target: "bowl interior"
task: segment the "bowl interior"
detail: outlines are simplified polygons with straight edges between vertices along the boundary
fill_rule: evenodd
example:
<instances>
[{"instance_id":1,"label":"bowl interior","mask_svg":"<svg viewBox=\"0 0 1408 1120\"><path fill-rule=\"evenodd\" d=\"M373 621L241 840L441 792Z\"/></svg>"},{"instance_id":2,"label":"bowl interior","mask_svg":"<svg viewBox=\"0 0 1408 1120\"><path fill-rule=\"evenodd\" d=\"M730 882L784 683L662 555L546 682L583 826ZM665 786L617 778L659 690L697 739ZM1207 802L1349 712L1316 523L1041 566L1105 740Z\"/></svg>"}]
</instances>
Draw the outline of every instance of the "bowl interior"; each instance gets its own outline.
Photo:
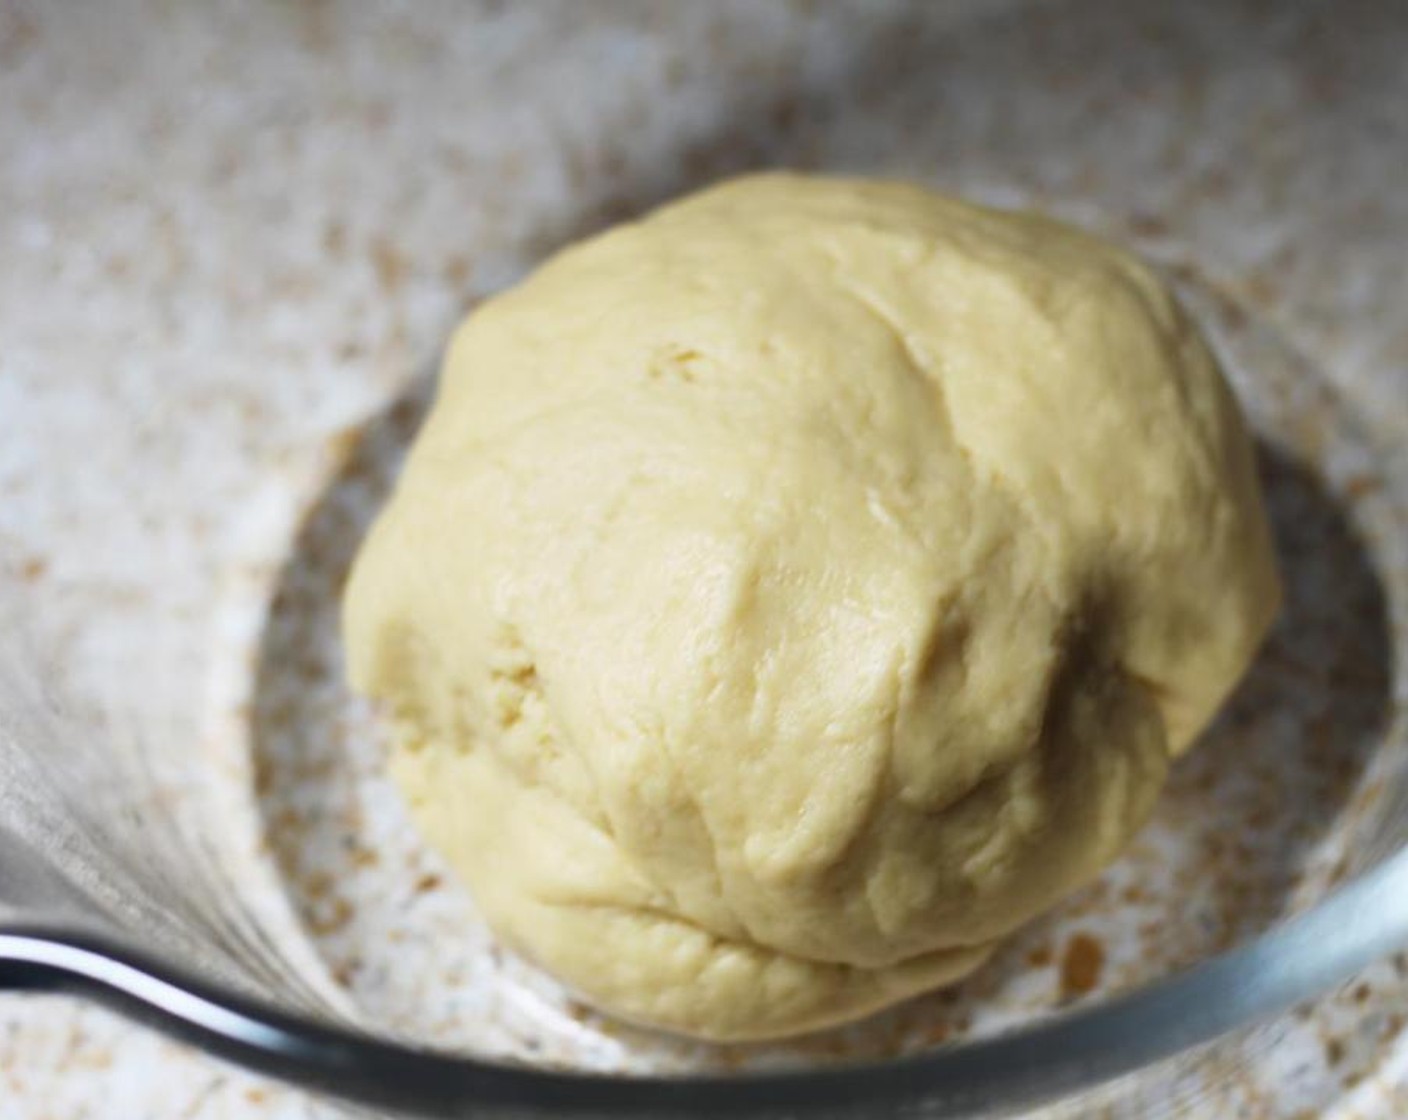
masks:
<instances>
[{"instance_id":1,"label":"bowl interior","mask_svg":"<svg viewBox=\"0 0 1408 1120\"><path fill-rule=\"evenodd\" d=\"M1285 915L1313 904L1400 839L1384 816L1402 781L1393 694L1392 619L1376 543L1408 538L1408 495L1353 414L1309 362L1263 322L1165 250L1165 269L1212 336L1257 433L1260 465L1286 588L1284 611L1249 674L1213 728L1176 769L1152 819L1123 858L1095 883L1019 933L970 979L854 1026L769 1046L707 1046L636 1030L597 1015L492 941L466 892L418 836L386 773L376 720L344 685L338 630L339 597L349 564L429 403L428 381L372 420L311 508L281 573L261 642L248 730L266 836L292 902L327 968L371 1025L415 1040L509 1059L620 1073L766 1068L893 1056L952 1041L985 1037L1077 1003L1139 986L1253 937Z\"/></svg>"}]
</instances>

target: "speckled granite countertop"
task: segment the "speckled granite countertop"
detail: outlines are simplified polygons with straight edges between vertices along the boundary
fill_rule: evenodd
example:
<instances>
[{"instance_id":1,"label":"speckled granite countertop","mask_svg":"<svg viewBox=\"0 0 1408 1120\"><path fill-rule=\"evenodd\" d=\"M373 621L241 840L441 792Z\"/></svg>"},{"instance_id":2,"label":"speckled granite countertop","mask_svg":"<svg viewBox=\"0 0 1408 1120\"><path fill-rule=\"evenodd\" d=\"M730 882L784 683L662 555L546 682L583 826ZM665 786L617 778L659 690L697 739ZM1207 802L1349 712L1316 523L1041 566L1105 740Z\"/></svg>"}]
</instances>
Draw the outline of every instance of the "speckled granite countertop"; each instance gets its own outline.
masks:
<instances>
[{"instance_id":1,"label":"speckled granite countertop","mask_svg":"<svg viewBox=\"0 0 1408 1120\"><path fill-rule=\"evenodd\" d=\"M1392 440L1408 430L1408 7L1379 2L1130 4L1120 0L949 3L477 3L49 3L9 0L0 12L0 554L26 581L75 680L109 681L123 669L124 634L160 623L186 655L191 697L209 700L209 647L224 604L268 583L311 490L364 424L429 370L451 325L466 307L572 236L730 171L771 164L903 175L998 201L1042 205L1197 267L1238 308L1290 340ZM82 1006L13 996L0 999L0 1119L340 1116L334 1107L233 1071ZM1408 1115L1402 1046L1355 1060L1336 1117ZM1253 1118L1318 1113L1323 1104L1250 1087L1236 1100L1236 1114Z\"/></svg>"}]
</instances>

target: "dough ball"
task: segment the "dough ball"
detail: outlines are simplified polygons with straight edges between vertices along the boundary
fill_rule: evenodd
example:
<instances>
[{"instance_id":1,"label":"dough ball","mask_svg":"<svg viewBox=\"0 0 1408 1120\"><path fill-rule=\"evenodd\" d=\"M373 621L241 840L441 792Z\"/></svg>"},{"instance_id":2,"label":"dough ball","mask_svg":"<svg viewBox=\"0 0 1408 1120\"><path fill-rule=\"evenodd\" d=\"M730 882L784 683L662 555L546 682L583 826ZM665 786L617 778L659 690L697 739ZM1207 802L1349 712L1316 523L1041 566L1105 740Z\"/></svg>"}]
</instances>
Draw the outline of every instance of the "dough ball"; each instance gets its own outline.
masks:
<instances>
[{"instance_id":1,"label":"dough ball","mask_svg":"<svg viewBox=\"0 0 1408 1120\"><path fill-rule=\"evenodd\" d=\"M496 933L598 1006L639 1022L716 1040L777 1037L851 1019L970 972L1003 936L1097 874L1144 821L1172 758L1189 745L1245 669L1277 606L1277 580L1248 437L1216 363L1193 324L1146 267L1102 241L1046 218L988 210L896 184L766 174L725 183L574 246L469 316L452 341L435 404L392 499L358 557L345 601L351 680L394 714L394 772L426 834L465 878Z\"/></svg>"}]
</instances>

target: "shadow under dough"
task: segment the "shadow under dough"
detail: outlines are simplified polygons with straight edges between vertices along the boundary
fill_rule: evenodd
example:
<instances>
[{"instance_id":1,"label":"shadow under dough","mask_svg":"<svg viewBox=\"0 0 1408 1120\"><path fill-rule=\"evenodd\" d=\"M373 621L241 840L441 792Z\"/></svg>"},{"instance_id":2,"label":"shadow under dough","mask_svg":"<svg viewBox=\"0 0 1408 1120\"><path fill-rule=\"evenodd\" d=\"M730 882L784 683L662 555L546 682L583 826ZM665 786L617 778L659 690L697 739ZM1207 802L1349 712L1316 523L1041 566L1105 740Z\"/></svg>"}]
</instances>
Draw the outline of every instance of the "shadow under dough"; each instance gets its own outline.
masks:
<instances>
[{"instance_id":1,"label":"shadow under dough","mask_svg":"<svg viewBox=\"0 0 1408 1120\"><path fill-rule=\"evenodd\" d=\"M1281 914L1289 891L1328 832L1337 827L1383 739L1391 717L1393 652L1388 600L1371 555L1342 506L1315 475L1286 452L1262 442L1258 455L1285 593L1282 610L1256 661L1216 722L1175 771L1165 798L1175 807L1240 778L1248 793L1230 804L1246 811L1224 815L1213 832L1231 888L1239 894L1240 927L1225 930L1229 942L1265 926ZM1260 838L1258 860L1241 840L1253 834Z\"/></svg>"}]
</instances>

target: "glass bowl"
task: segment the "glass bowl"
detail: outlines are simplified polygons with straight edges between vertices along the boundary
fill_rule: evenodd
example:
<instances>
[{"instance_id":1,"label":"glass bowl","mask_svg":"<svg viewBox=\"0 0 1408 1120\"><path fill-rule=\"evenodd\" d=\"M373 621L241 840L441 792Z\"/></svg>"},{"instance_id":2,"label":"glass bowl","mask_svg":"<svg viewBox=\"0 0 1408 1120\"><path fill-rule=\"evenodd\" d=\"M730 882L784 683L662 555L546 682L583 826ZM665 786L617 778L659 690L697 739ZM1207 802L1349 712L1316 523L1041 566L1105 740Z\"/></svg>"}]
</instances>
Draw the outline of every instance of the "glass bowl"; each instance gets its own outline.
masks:
<instances>
[{"instance_id":1,"label":"glass bowl","mask_svg":"<svg viewBox=\"0 0 1408 1120\"><path fill-rule=\"evenodd\" d=\"M109 416L164 416L205 436L125 449L122 469L82 476L93 493L129 494L134 479L208 530L185 552L157 533L109 558L155 592L144 610L41 589L22 563L0 599L9 640L0 657L0 766L4 766L0 910L32 984L70 984L133 1011L163 1006L213 1049L302 1083L385 1107L450 1115L967 1115L1023 1107L1073 1115L1371 1113L1402 1091L1408 958L1394 954L1408 896L1408 734L1401 705L1408 694L1408 400L1401 302L1408 205L1385 186L1408 161L1399 48L1408 46L1408 20L1365 4L1341 13L1191 3L1165 12L1095 0L1085 4L722 6L714 14L602 4L476 12L367 6L298 30L310 43L290 53L281 23L250 17L240 34L267 92L253 94L221 68L231 55L209 22L172 16L149 31L171 57L147 79L159 92L188 66L208 79L177 152L203 151L202 128L268 151L244 195L203 172L147 189L209 222L219 270L262 269L273 250L261 220L297 243L302 282L341 293L326 308L290 289L230 294L196 339L218 358L190 383L250 393L232 412L168 380L170 367L126 373ZM386 775L374 719L343 685L336 607L349 562L428 404L435 352L461 306L505 284L562 240L731 171L767 164L904 176L996 204L1049 210L1129 244L1163 269L1213 339L1255 430L1286 588L1286 608L1250 674L1205 740L1177 766L1151 823L1102 879L1021 932L970 980L857 1025L775 1045L717 1047L672 1040L601 1018L492 942L466 893L418 838ZM84 538L50 500L25 506L19 529L62 550L100 542L124 514L120 500ZM285 353L285 365L229 362L241 297ZM18 473L51 469L55 448L21 440L0 455ZM52 17L86 51L106 28L98 17ZM16 397L44 429L44 389L21 379ZM119 126L150 96L141 85L113 108ZM87 311L126 282L108 278L75 305ZM55 416L90 408L97 390L77 388ZM99 229L91 252L110 255L125 235ZM341 338L330 360L298 346ZM471 91L493 109L456 116ZM21 934L58 934L47 950ZM134 966L118 974L96 948ZM367 246L354 271L346 242Z\"/></svg>"}]
</instances>

